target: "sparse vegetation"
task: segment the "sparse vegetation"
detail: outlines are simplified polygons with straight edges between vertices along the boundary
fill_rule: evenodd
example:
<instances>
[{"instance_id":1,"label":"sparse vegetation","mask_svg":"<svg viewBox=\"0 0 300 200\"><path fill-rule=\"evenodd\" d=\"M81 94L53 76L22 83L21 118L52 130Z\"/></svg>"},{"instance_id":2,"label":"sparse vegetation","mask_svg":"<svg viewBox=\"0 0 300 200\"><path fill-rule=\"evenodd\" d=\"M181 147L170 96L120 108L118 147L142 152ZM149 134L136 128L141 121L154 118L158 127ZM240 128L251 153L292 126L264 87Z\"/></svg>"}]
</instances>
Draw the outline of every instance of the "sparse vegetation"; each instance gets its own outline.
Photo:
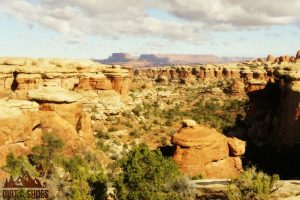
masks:
<instances>
[{"instance_id":1,"label":"sparse vegetation","mask_svg":"<svg viewBox=\"0 0 300 200\"><path fill-rule=\"evenodd\" d=\"M91 154L89 153L85 155L76 155L69 157L65 157L61 150L63 149L64 144L61 139L53 134L46 133L42 138L42 144L34 147L32 153L27 157L24 156L18 157L12 154L7 155L7 164L2 168L6 171L15 176L23 175L27 171L31 176L36 177L41 176L40 178L47 182L49 191L50 199L73 200L81 200L104 199L106 194L106 186L107 178L101 167L101 163ZM16 199L28 199L25 190L19 190ZM36 168L43 169L43 174L41 171L37 172Z\"/></svg>"},{"instance_id":2,"label":"sparse vegetation","mask_svg":"<svg viewBox=\"0 0 300 200\"><path fill-rule=\"evenodd\" d=\"M270 176L262 172L257 171L255 167L253 167L244 171L241 175L241 176L236 179L233 179L228 187L228 189L227 196L229 200L266 200L270 199L270 194L275 191L278 187L275 187L276 182L280 180L278 175L274 175Z\"/></svg>"},{"instance_id":3,"label":"sparse vegetation","mask_svg":"<svg viewBox=\"0 0 300 200\"><path fill-rule=\"evenodd\" d=\"M179 181L180 174L177 166L171 158L164 158L160 151L152 151L144 144L142 144L133 148L128 154L121 162L121 167L123 172L118 178L115 185L116 186L118 199L134 199L132 200L145 199L153 200L160 199L162 200L167 199L186 199L185 194L188 190L186 182Z\"/></svg>"}]
</instances>

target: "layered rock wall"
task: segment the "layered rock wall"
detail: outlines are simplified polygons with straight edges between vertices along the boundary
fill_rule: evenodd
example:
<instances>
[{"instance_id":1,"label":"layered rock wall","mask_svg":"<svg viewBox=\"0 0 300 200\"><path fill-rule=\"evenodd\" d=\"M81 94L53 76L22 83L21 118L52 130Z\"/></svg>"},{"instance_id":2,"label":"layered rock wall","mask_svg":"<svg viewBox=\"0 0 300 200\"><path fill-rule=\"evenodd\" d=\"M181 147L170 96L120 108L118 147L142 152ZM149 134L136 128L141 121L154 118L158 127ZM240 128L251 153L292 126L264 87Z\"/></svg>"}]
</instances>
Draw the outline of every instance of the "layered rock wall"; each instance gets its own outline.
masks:
<instances>
[{"instance_id":1,"label":"layered rock wall","mask_svg":"<svg viewBox=\"0 0 300 200\"><path fill-rule=\"evenodd\" d=\"M187 127L183 128L173 136L172 141L175 146L176 144L176 151L173 157L178 164L182 172L191 176L200 175L206 178L232 178L238 176L243 170L241 158L239 157L245 153L245 142L242 141L235 138L229 138L219 133L214 129L198 125L199 126Z\"/></svg>"},{"instance_id":2,"label":"layered rock wall","mask_svg":"<svg viewBox=\"0 0 300 200\"><path fill-rule=\"evenodd\" d=\"M47 133L51 133L61 138L65 143L65 154L71 154L75 152L83 146L88 146L92 149L95 145L91 127L91 123L89 115L83 111L83 106L81 102L72 101L69 99L62 102L55 102L55 98L43 98L43 102L36 103L32 101L18 100L0 100L0 166L5 165L6 156L11 152L18 156L21 155L25 155L30 153L33 146L40 144L43 134Z\"/></svg>"},{"instance_id":3,"label":"layered rock wall","mask_svg":"<svg viewBox=\"0 0 300 200\"><path fill-rule=\"evenodd\" d=\"M249 127L248 135L253 138L256 143L261 144L271 144L275 146L291 146L300 145L300 78L300 64L295 64L295 65L279 68L274 71L275 83L269 84L266 86L252 88L252 90L248 90L248 94L250 99L250 107L248 111L246 121Z\"/></svg>"},{"instance_id":4,"label":"layered rock wall","mask_svg":"<svg viewBox=\"0 0 300 200\"><path fill-rule=\"evenodd\" d=\"M42 59L20 58L0 58L0 87L3 97L5 92L18 91L25 91L39 87L44 85L51 86L55 85L70 90L107 90L111 89L115 90L121 94L127 94L130 87L130 75L128 70L117 67L106 65L104 65L90 61L58 59Z\"/></svg>"}]
</instances>

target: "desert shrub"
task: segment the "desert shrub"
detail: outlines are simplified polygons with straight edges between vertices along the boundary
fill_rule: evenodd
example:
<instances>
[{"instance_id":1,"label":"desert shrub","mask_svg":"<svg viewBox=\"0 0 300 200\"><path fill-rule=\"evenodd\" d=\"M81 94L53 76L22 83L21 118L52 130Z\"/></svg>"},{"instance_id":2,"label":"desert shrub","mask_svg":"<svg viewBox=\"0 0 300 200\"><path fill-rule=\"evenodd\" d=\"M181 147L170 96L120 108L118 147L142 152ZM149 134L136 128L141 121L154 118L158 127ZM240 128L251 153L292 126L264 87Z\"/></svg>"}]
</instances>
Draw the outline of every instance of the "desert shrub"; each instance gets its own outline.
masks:
<instances>
[{"instance_id":1,"label":"desert shrub","mask_svg":"<svg viewBox=\"0 0 300 200\"><path fill-rule=\"evenodd\" d=\"M87 179L89 173L87 172L88 168L87 164L85 160L78 156L74 156L68 159L64 160L63 165L65 170L71 174L73 180L83 180Z\"/></svg>"},{"instance_id":2,"label":"desert shrub","mask_svg":"<svg viewBox=\"0 0 300 200\"><path fill-rule=\"evenodd\" d=\"M102 130L99 131L98 130L96 135L95 135L97 138L110 139L110 135L106 132Z\"/></svg>"},{"instance_id":3,"label":"desert shrub","mask_svg":"<svg viewBox=\"0 0 300 200\"><path fill-rule=\"evenodd\" d=\"M41 166L45 173L45 177L47 175L49 175L48 172L50 173L51 169L52 171L54 166L54 161L63 148L64 144L63 140L55 135L50 133L47 133L42 136L42 144L40 145L35 146L32 148L32 152L29 156L30 160L34 165Z\"/></svg>"},{"instance_id":4,"label":"desert shrub","mask_svg":"<svg viewBox=\"0 0 300 200\"><path fill-rule=\"evenodd\" d=\"M134 138L139 137L140 137L141 134L140 133L138 130L133 130L129 133L131 137L136 137Z\"/></svg>"},{"instance_id":5,"label":"desert shrub","mask_svg":"<svg viewBox=\"0 0 300 200\"><path fill-rule=\"evenodd\" d=\"M236 118L239 114L241 116L245 114L244 110L244 106L248 103L246 101L238 100L231 100L227 102L225 102L223 106L219 104L217 99L211 99L210 101L206 101L202 100L198 101L188 114L189 117L195 120L199 123L205 123L215 128L219 131L227 130L228 129L234 126L236 122Z\"/></svg>"},{"instance_id":6,"label":"desert shrub","mask_svg":"<svg viewBox=\"0 0 300 200\"><path fill-rule=\"evenodd\" d=\"M33 147L32 153L27 157L24 156L16 157L12 154L7 155L7 164L2 168L17 177L27 171L34 177L44 175L44 179L47 183L49 189L50 199L59 199L64 200L68 199L79 200L105 199L106 191L106 185L107 179L101 166L95 155L90 152L86 152L84 156L75 156L66 158L62 153L63 144L62 139L52 134L45 134L42 138L42 144ZM29 199L24 196L26 191L19 191L17 199ZM40 173L35 169L41 166L45 173Z\"/></svg>"},{"instance_id":7,"label":"desert shrub","mask_svg":"<svg viewBox=\"0 0 300 200\"><path fill-rule=\"evenodd\" d=\"M159 125L161 123L156 119L154 119L153 122L153 124Z\"/></svg>"},{"instance_id":8,"label":"desert shrub","mask_svg":"<svg viewBox=\"0 0 300 200\"><path fill-rule=\"evenodd\" d=\"M66 195L67 199L81 200L104 199L106 192L106 186L107 178L101 169L102 168L92 169L95 165L100 163L88 163L86 160L79 156L74 156L63 161L63 166L66 172L70 174L72 182Z\"/></svg>"},{"instance_id":9,"label":"desert shrub","mask_svg":"<svg viewBox=\"0 0 300 200\"><path fill-rule=\"evenodd\" d=\"M168 141L166 136L162 136L161 139L161 143L163 146L167 146L168 145Z\"/></svg>"},{"instance_id":10,"label":"desert shrub","mask_svg":"<svg viewBox=\"0 0 300 200\"><path fill-rule=\"evenodd\" d=\"M127 118L131 118L131 113L128 111L124 111L123 113L122 111L122 116L126 117Z\"/></svg>"},{"instance_id":11,"label":"desert shrub","mask_svg":"<svg viewBox=\"0 0 300 200\"><path fill-rule=\"evenodd\" d=\"M132 111L136 116L140 116L141 112L142 112L142 108L141 105L137 105Z\"/></svg>"},{"instance_id":12,"label":"desert shrub","mask_svg":"<svg viewBox=\"0 0 300 200\"><path fill-rule=\"evenodd\" d=\"M91 175L88 179L88 183L89 183L91 189L90 190L91 194L94 198L96 200L103 200L108 198L106 198L107 184L108 178L106 174L102 171L104 170L101 170L97 173L95 173Z\"/></svg>"},{"instance_id":13,"label":"desert shrub","mask_svg":"<svg viewBox=\"0 0 300 200\"><path fill-rule=\"evenodd\" d=\"M112 142L113 143L116 145L121 146L122 145L120 141L114 139Z\"/></svg>"},{"instance_id":14,"label":"desert shrub","mask_svg":"<svg viewBox=\"0 0 300 200\"><path fill-rule=\"evenodd\" d=\"M184 176L180 176L172 182L170 186L169 191L171 191L177 194L178 196L175 195L175 197L178 197L179 195L179 199L195 199L195 196L197 193L195 189L193 187L189 182L190 179L188 177Z\"/></svg>"},{"instance_id":15,"label":"desert shrub","mask_svg":"<svg viewBox=\"0 0 300 200\"><path fill-rule=\"evenodd\" d=\"M191 178L192 180L196 180L203 179L203 177L200 173L199 175L192 176Z\"/></svg>"},{"instance_id":16,"label":"desert shrub","mask_svg":"<svg viewBox=\"0 0 300 200\"><path fill-rule=\"evenodd\" d=\"M96 146L104 152L110 152L111 150L111 149L110 145L104 143L106 142L102 139L100 139L96 142Z\"/></svg>"},{"instance_id":17,"label":"desert shrub","mask_svg":"<svg viewBox=\"0 0 300 200\"><path fill-rule=\"evenodd\" d=\"M35 170L37 169L31 164L26 156L24 156L16 157L13 153L9 153L6 158L6 164L2 169L6 171L13 176L16 177L20 175L23 175L26 171L30 173L32 175L36 175L39 173Z\"/></svg>"},{"instance_id":18,"label":"desert shrub","mask_svg":"<svg viewBox=\"0 0 300 200\"><path fill-rule=\"evenodd\" d=\"M170 130L168 134L169 136L173 136L176 132L175 130Z\"/></svg>"},{"instance_id":19,"label":"desert shrub","mask_svg":"<svg viewBox=\"0 0 300 200\"><path fill-rule=\"evenodd\" d=\"M114 132L119 130L115 127L111 127L107 130L110 132Z\"/></svg>"},{"instance_id":20,"label":"desert shrub","mask_svg":"<svg viewBox=\"0 0 300 200\"><path fill-rule=\"evenodd\" d=\"M172 120L170 120L168 119L165 124L167 125L165 126L172 126L173 124Z\"/></svg>"},{"instance_id":21,"label":"desert shrub","mask_svg":"<svg viewBox=\"0 0 300 200\"><path fill-rule=\"evenodd\" d=\"M269 175L262 172L259 172L253 167L246 170L237 178L232 180L228 188L227 196L229 200L268 200L270 195L274 190L275 183L279 180L279 176L278 175L274 175L270 176Z\"/></svg>"},{"instance_id":22,"label":"desert shrub","mask_svg":"<svg viewBox=\"0 0 300 200\"><path fill-rule=\"evenodd\" d=\"M149 125L148 123L144 123L141 127L143 130L147 131L151 130L152 126L149 122Z\"/></svg>"},{"instance_id":23,"label":"desert shrub","mask_svg":"<svg viewBox=\"0 0 300 200\"><path fill-rule=\"evenodd\" d=\"M123 123L126 127L131 128L133 128L133 124L128 121L127 121Z\"/></svg>"},{"instance_id":24,"label":"desert shrub","mask_svg":"<svg viewBox=\"0 0 300 200\"><path fill-rule=\"evenodd\" d=\"M141 144L141 145L134 147L128 154L121 162L121 167L123 172L116 181L115 185L117 192L118 199L127 199L131 200L145 199L149 200L178 199L184 199L179 193L175 191L173 187L170 187L177 179L180 175L178 168L174 161L170 158L164 158L160 151L151 151L145 144Z\"/></svg>"}]
</instances>

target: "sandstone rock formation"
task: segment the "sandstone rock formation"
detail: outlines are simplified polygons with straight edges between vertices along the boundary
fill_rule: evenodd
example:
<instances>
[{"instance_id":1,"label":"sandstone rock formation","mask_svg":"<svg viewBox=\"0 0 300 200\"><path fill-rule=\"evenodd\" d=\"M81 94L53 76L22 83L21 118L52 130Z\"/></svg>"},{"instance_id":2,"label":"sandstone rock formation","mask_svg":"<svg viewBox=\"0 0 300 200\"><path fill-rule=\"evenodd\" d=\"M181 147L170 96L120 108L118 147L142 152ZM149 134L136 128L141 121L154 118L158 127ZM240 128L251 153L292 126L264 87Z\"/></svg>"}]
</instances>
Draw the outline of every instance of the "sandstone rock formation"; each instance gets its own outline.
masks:
<instances>
[{"instance_id":1,"label":"sandstone rock formation","mask_svg":"<svg viewBox=\"0 0 300 200\"><path fill-rule=\"evenodd\" d=\"M193 176L201 174L204 178L230 178L238 176L243 169L241 160L239 156L245 153L245 142L235 139L228 138L225 136L219 133L214 129L199 125L193 128L187 127L180 129L172 138L172 143L176 145L176 151L173 157L178 164L181 170L186 174Z\"/></svg>"},{"instance_id":2,"label":"sandstone rock formation","mask_svg":"<svg viewBox=\"0 0 300 200\"><path fill-rule=\"evenodd\" d=\"M229 89L230 94L238 96L240 95L244 95L245 93L245 86L244 82L238 80L234 80Z\"/></svg>"},{"instance_id":3,"label":"sandstone rock formation","mask_svg":"<svg viewBox=\"0 0 300 200\"><path fill-rule=\"evenodd\" d=\"M298 52L297 50L296 59L300 59L300 49Z\"/></svg>"},{"instance_id":4,"label":"sandstone rock formation","mask_svg":"<svg viewBox=\"0 0 300 200\"><path fill-rule=\"evenodd\" d=\"M52 133L63 139L65 143L65 154L71 154L83 146L87 146L92 149L94 145L94 139L92 134L90 116L83 111L83 106L82 102L77 102L78 94L74 93L74 94L67 90L50 87L51 88L40 88L29 91L29 95L30 99L37 100L38 103L24 100L0 100L0 166L5 163L6 155L10 152L12 152L18 156L30 153L32 147L40 143L42 135L45 133Z\"/></svg>"},{"instance_id":5,"label":"sandstone rock formation","mask_svg":"<svg viewBox=\"0 0 300 200\"><path fill-rule=\"evenodd\" d=\"M65 102L70 103L82 100L82 96L77 93L64 89L60 87L54 86L49 86L47 87L40 87L36 89L30 90L28 92L28 97L31 101L32 100L43 102L52 102L63 103Z\"/></svg>"},{"instance_id":6,"label":"sandstone rock formation","mask_svg":"<svg viewBox=\"0 0 300 200\"><path fill-rule=\"evenodd\" d=\"M189 127L193 128L193 127L197 126L197 124L194 120L186 119L182 121L182 127Z\"/></svg>"},{"instance_id":7,"label":"sandstone rock formation","mask_svg":"<svg viewBox=\"0 0 300 200\"><path fill-rule=\"evenodd\" d=\"M127 94L130 87L130 74L128 70L100 64L89 60L79 60L57 59L43 59L21 58L0 58L0 70L1 74L0 79L0 89L8 91L26 91L32 89L36 89L37 87L45 85L56 86L71 90L106 90L113 89L122 94Z\"/></svg>"},{"instance_id":8,"label":"sandstone rock formation","mask_svg":"<svg viewBox=\"0 0 300 200\"><path fill-rule=\"evenodd\" d=\"M217 65L193 66L181 66L167 67L145 68L141 68L135 69L134 77L137 79L153 81L156 81L160 83L166 83L171 82L184 84L193 83L197 81L213 80L217 79L220 80L229 80L231 79L243 81L246 83L253 78L263 80L270 81L273 77L273 67L267 67L262 64L254 63L245 63L237 65L235 64ZM254 66L261 66L260 70L252 70L248 67Z\"/></svg>"},{"instance_id":9,"label":"sandstone rock formation","mask_svg":"<svg viewBox=\"0 0 300 200\"><path fill-rule=\"evenodd\" d=\"M275 60L275 58L270 54L269 54L266 61L269 62L273 63Z\"/></svg>"}]
</instances>

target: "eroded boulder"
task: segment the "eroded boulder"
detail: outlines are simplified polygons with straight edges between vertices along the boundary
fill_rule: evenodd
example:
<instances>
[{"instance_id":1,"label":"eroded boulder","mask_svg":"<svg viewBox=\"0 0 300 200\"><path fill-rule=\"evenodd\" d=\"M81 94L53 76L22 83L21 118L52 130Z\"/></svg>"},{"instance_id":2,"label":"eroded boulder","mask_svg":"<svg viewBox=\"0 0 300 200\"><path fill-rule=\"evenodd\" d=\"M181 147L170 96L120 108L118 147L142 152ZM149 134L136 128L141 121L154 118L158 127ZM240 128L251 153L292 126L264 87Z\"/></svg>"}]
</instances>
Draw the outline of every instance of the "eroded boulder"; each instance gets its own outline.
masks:
<instances>
[{"instance_id":1,"label":"eroded boulder","mask_svg":"<svg viewBox=\"0 0 300 200\"><path fill-rule=\"evenodd\" d=\"M201 174L204 178L230 178L238 176L243 169L241 159L237 156L243 154L245 150L245 143L235 138L234 139L230 139L219 133L214 129L199 125L192 128L188 127L184 127L172 137L172 143L176 145L176 151L173 157L178 164L182 172L188 175L192 176Z\"/></svg>"}]
</instances>

